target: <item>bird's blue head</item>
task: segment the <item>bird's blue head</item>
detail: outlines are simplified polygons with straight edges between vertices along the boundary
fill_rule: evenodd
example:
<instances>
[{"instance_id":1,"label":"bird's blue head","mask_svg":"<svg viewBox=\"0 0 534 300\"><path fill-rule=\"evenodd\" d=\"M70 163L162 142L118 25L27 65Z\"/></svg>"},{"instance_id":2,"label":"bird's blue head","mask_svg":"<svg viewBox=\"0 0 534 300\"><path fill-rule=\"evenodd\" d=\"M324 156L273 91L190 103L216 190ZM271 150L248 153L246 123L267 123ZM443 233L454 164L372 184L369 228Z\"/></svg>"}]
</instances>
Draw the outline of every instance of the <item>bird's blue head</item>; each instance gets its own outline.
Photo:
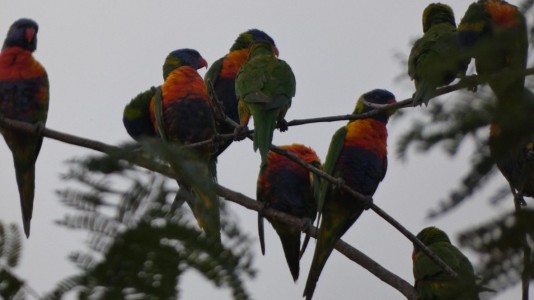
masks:
<instances>
[{"instance_id":1,"label":"bird's blue head","mask_svg":"<svg viewBox=\"0 0 534 300\"><path fill-rule=\"evenodd\" d=\"M265 32L258 29L251 29L247 31L240 34L232 46L230 51L245 49L250 47L252 43L256 42L263 41L270 43L276 50L276 46L274 40Z\"/></svg>"},{"instance_id":2,"label":"bird's blue head","mask_svg":"<svg viewBox=\"0 0 534 300\"><path fill-rule=\"evenodd\" d=\"M201 56L199 52L193 49L185 48L172 51L166 58L163 67L162 66L164 79L175 69L182 66L189 66L195 69L199 69L208 66L207 61Z\"/></svg>"},{"instance_id":3,"label":"bird's blue head","mask_svg":"<svg viewBox=\"0 0 534 300\"><path fill-rule=\"evenodd\" d=\"M14 22L10 27L3 45L2 49L12 47L19 47L32 52L36 49L37 41L38 24L34 21L26 18L22 18Z\"/></svg>"}]
</instances>

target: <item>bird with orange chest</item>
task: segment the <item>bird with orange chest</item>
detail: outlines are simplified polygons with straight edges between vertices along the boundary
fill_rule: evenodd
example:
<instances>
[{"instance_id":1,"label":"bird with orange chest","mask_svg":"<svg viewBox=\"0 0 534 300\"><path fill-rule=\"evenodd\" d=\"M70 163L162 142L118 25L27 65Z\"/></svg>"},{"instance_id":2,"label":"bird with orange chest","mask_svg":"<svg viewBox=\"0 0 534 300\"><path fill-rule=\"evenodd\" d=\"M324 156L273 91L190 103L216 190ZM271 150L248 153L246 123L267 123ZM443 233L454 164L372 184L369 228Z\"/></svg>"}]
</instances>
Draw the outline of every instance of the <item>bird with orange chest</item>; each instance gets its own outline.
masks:
<instances>
[{"instance_id":1,"label":"bird with orange chest","mask_svg":"<svg viewBox=\"0 0 534 300\"><path fill-rule=\"evenodd\" d=\"M47 73L42 65L31 54L36 50L38 26L36 22L30 19L19 19L11 25L0 54L0 114L7 118L42 126L46 123L49 103L49 85ZM4 138L13 155L16 176L20 197L24 230L28 238L30 234L30 222L32 218L35 186L35 164L41 148L43 137L36 134L21 132L16 130L0 128L0 132Z\"/></svg>"},{"instance_id":2,"label":"bird with orange chest","mask_svg":"<svg viewBox=\"0 0 534 300\"><path fill-rule=\"evenodd\" d=\"M283 155L270 151L267 156L267 160L260 170L257 183L257 200L261 202L266 206L292 215L299 218L306 218L312 223L316 216L316 195L319 184L319 178L303 166ZM288 266L295 282L299 276L299 264L300 256L306 248L309 236L305 239L301 249L301 230L294 227L267 217L277 233L281 241ZM294 154L307 163L320 169L320 160L314 150L301 144L294 144L280 147ZM260 211L258 215L258 230L261 249L265 256L265 248L263 218Z\"/></svg>"},{"instance_id":3,"label":"bird with orange chest","mask_svg":"<svg viewBox=\"0 0 534 300\"><path fill-rule=\"evenodd\" d=\"M351 120L334 134L322 169L333 177L342 179L347 186L365 196L372 196L385 176L387 169L387 130L386 125L390 115L395 111L390 109L381 111L365 119ZM318 201L318 212L321 220L317 242L304 293L307 300L312 299L317 282L329 256L332 252L336 243L355 222L371 203L364 203L341 189L333 187L329 182L322 181ZM359 99L353 114L362 114L373 110L375 105L384 105L396 103L394 95L387 90L376 89L362 95Z\"/></svg>"}]
</instances>

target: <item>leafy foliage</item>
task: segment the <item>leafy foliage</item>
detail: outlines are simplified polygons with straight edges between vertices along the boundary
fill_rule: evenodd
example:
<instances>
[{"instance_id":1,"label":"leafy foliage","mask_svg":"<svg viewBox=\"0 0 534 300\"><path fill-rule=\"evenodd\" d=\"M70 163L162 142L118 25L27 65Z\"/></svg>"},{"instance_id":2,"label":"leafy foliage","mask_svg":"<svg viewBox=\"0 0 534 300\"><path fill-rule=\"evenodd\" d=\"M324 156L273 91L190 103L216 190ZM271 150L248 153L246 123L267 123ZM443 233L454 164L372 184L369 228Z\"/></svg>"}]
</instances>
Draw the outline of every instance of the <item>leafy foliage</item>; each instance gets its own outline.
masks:
<instances>
[{"instance_id":1,"label":"leafy foliage","mask_svg":"<svg viewBox=\"0 0 534 300\"><path fill-rule=\"evenodd\" d=\"M524 268L527 268L527 274L530 274L530 279L533 279L532 268L534 267L532 263L532 253L528 252L528 257L524 257L525 246L532 246L532 241L534 241L534 210L530 209L524 209L515 212L506 214L497 220L491 221L477 228L471 229L461 234L460 239L461 244L470 248L479 253L481 258L478 268L482 279L482 284L487 285L496 290L502 290L518 283L521 279Z\"/></svg>"},{"instance_id":2,"label":"leafy foliage","mask_svg":"<svg viewBox=\"0 0 534 300\"><path fill-rule=\"evenodd\" d=\"M239 232L236 224L230 221L229 212L222 210L222 230L225 238L222 245L212 238L206 236L192 221L189 212L167 200L175 192L166 185L175 185L168 178L134 168L116 158L130 156L131 147L125 147L125 153L117 152L116 156L91 157L82 161L73 161L70 172L63 178L76 182L79 188L70 188L57 192L64 204L74 209L75 213L68 215L57 223L63 226L88 232L87 244L90 251L72 253L69 259L81 269L82 273L63 280L44 299L59 299L68 292L75 291L80 299L120 299L128 297L140 297L144 299L175 299L179 297L179 279L186 270L195 269L218 287L230 288L235 299L248 299L248 294L243 284L243 278L254 276L255 272L251 267L252 256L249 251L250 239ZM173 166L184 165L180 172L194 180L203 180L190 166L195 163L188 160L187 154L178 148L150 140L151 153L163 153L168 160L171 156Z\"/></svg>"},{"instance_id":3,"label":"leafy foliage","mask_svg":"<svg viewBox=\"0 0 534 300\"><path fill-rule=\"evenodd\" d=\"M24 282L12 273L11 269L17 267L22 251L22 242L21 240L22 236L20 230L17 225L13 224L6 226L0 222L0 298L5 299L23 299L24 295L24 289L23 291Z\"/></svg>"}]
</instances>

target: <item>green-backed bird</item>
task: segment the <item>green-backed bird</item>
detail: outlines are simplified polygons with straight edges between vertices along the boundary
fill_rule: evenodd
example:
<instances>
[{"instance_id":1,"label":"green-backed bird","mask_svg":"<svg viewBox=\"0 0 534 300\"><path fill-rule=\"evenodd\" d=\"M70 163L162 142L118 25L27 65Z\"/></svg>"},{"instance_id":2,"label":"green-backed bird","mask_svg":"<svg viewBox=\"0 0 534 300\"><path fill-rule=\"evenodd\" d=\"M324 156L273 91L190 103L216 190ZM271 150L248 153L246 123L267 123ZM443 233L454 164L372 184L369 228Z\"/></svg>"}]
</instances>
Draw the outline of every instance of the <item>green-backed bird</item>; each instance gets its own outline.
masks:
<instances>
[{"instance_id":1,"label":"green-backed bird","mask_svg":"<svg viewBox=\"0 0 534 300\"><path fill-rule=\"evenodd\" d=\"M393 110L384 110L368 118L349 121L346 125L337 130L333 137L323 166L323 170L334 177L339 178L349 187L365 196L372 196L385 176L387 168L387 130L386 125ZM336 243L360 216L368 204L355 198L341 188L333 186L328 182L322 181L318 202L318 211L321 221L314 255L304 292L305 299L311 299L321 272ZM376 89L362 95L357 102L354 114L361 114L373 110L372 104L384 105L396 102L394 95L387 90Z\"/></svg>"},{"instance_id":2,"label":"green-backed bird","mask_svg":"<svg viewBox=\"0 0 534 300\"><path fill-rule=\"evenodd\" d=\"M213 63L206 73L204 78L208 89L208 93L213 101L219 101L223 110L225 115L235 122L239 124L238 105L238 100L235 89L235 82L238 71L247 60L250 51L250 47L253 42L264 41L269 43L274 47L276 55L278 55L278 50L273 39L266 32L256 29L250 29L240 34L231 47L227 54ZM233 133L235 129L232 125L220 120L216 120L216 125L217 133L222 134L228 134ZM228 139L220 142L217 150L214 155L218 157L234 140Z\"/></svg>"},{"instance_id":3,"label":"green-backed bird","mask_svg":"<svg viewBox=\"0 0 534 300\"><path fill-rule=\"evenodd\" d=\"M416 237L458 274L458 277L454 277L445 271L435 263L423 252L415 244L412 256L413 264L413 271L415 282L415 286L418 296L418 300L450 300L454 299L471 300L478 300L480 290L476 283L476 278L473 267L467 257L454 246L451 243L446 233L435 227L426 227Z\"/></svg>"},{"instance_id":4,"label":"green-backed bird","mask_svg":"<svg viewBox=\"0 0 534 300\"><path fill-rule=\"evenodd\" d=\"M36 22L30 19L19 19L11 25L0 54L0 114L7 118L34 124L43 127L47 119L49 100L49 85L47 73L42 65L31 54L36 50L38 26ZM28 238L30 234L30 222L32 218L35 184L35 164L43 141L43 137L33 133L29 133L7 128L0 128L0 132L4 138L13 155L16 176L20 197L24 230Z\"/></svg>"},{"instance_id":5,"label":"green-backed bird","mask_svg":"<svg viewBox=\"0 0 534 300\"><path fill-rule=\"evenodd\" d=\"M422 19L424 35L415 42L409 56L408 65L408 73L411 79L414 80L416 91L413 96L414 105L419 105L423 103L427 105L430 98L432 98L437 87L449 84L457 77L464 75L470 60L464 53L458 42L456 24L454 14L452 10L448 5L439 3L434 3L427 6L424 11Z\"/></svg>"},{"instance_id":6,"label":"green-backed bird","mask_svg":"<svg viewBox=\"0 0 534 300\"><path fill-rule=\"evenodd\" d=\"M475 59L476 70L479 75L488 76L490 87L498 97L514 94L520 95L524 86L524 76L518 76L526 69L528 44L527 30L525 18L517 7L501 0L479 0L469 6L458 27L460 43L471 57Z\"/></svg>"},{"instance_id":7,"label":"green-backed bird","mask_svg":"<svg viewBox=\"0 0 534 300\"><path fill-rule=\"evenodd\" d=\"M319 185L319 180L317 176L298 163L283 155L270 151L267 156L267 162L261 167L257 183L257 200L261 202L266 206L292 215L299 218L305 218L313 222L316 215L316 195ZM294 281L299 278L299 262L301 250L301 229L267 217L279 236L282 244L287 263ZM314 150L301 144L293 144L280 147L296 155L307 163L320 168L320 160ZM259 237L262 253L265 254L263 216L259 212L258 217L258 225ZM306 237L302 248L304 252L309 237Z\"/></svg>"},{"instance_id":8,"label":"green-backed bird","mask_svg":"<svg viewBox=\"0 0 534 300\"><path fill-rule=\"evenodd\" d=\"M265 163L273 137L273 130L278 127L282 131L287 130L287 124L284 118L287 111L291 105L292 98L295 96L296 88L296 84L295 77L289 65L284 61L277 58L275 48L271 43L263 41L252 43L249 56L247 61L241 68L238 73L236 80L236 94L239 100L238 107L241 128L247 125L251 115L254 120L254 150L259 149L261 157L262 163Z\"/></svg>"}]
</instances>

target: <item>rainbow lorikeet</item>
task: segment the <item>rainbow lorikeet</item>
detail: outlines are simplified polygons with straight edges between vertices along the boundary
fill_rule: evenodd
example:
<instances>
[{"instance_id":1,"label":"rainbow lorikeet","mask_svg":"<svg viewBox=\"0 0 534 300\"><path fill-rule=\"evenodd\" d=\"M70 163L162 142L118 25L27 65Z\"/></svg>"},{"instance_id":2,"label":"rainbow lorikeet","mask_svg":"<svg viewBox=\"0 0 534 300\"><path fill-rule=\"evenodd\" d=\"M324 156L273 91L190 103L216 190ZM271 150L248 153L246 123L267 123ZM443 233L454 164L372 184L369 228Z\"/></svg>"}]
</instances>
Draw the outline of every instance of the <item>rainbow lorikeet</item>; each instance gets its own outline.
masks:
<instances>
[{"instance_id":1,"label":"rainbow lorikeet","mask_svg":"<svg viewBox=\"0 0 534 300\"><path fill-rule=\"evenodd\" d=\"M457 32L454 14L451 8L447 5L439 3L434 3L427 6L424 11L422 21L424 35L416 41L410 53L408 63L408 73L410 78L414 80L416 91L413 97L414 104L418 105L422 103L427 105L429 100L433 95L437 87L449 84L457 77L465 74L470 58L464 55L457 38Z\"/></svg>"},{"instance_id":2,"label":"rainbow lorikeet","mask_svg":"<svg viewBox=\"0 0 534 300\"><path fill-rule=\"evenodd\" d=\"M492 157L500 171L508 181L515 200L518 205L527 205L522 196L534 197L534 93L525 87L521 98L510 99L510 106L515 104L524 108L516 114L505 116L496 116L490 125L489 145Z\"/></svg>"},{"instance_id":3,"label":"rainbow lorikeet","mask_svg":"<svg viewBox=\"0 0 534 300\"><path fill-rule=\"evenodd\" d=\"M418 294L418 300L440 300L451 299L478 300L481 289L476 285L476 278L473 267L467 257L454 246L451 243L446 233L435 227L427 227L418 234L417 238L439 257L459 275L456 279L447 273L418 248L414 245L412 257L413 261L413 271L415 282L415 288Z\"/></svg>"},{"instance_id":4,"label":"rainbow lorikeet","mask_svg":"<svg viewBox=\"0 0 534 300\"><path fill-rule=\"evenodd\" d=\"M182 145L200 142L212 138L215 133L215 126L206 86L202 78L196 70L207 66L207 61L194 49L180 49L172 52L168 55L163 66L163 75L165 80L162 86L156 90L151 106L151 113L155 128L161 138L165 141L176 143ZM182 196L190 207L200 226L207 234L220 240L220 230L219 201L214 188L208 189L189 183L182 178L179 182L181 188L177 195L176 202ZM195 153L202 166L194 172L200 176L211 179L213 184L216 180L216 161L212 154L212 150L209 145L195 148Z\"/></svg>"},{"instance_id":5,"label":"rainbow lorikeet","mask_svg":"<svg viewBox=\"0 0 534 300\"><path fill-rule=\"evenodd\" d=\"M366 119L353 120L343 127L336 131L330 144L323 170L334 177L343 179L344 183L354 190L366 196L372 196L385 176L387 168L387 132L386 125L393 110L385 110ZM318 238L312 263L304 292L305 299L311 299L321 272L336 243L361 215L366 205L345 192L323 181L321 185L318 202L318 210L321 220ZM353 114L359 114L374 110L369 104L390 104L396 102L394 95L388 91L380 89L376 89L362 95L359 99Z\"/></svg>"},{"instance_id":6,"label":"rainbow lorikeet","mask_svg":"<svg viewBox=\"0 0 534 300\"><path fill-rule=\"evenodd\" d=\"M481 75L489 77L489 84L497 99L491 123L489 144L492 157L503 174L509 182L517 204L524 205L523 195L530 196L534 195L534 177L529 170L533 169L530 154L529 145L534 139L534 98L529 90L524 88L524 76L518 76L526 69L528 45L527 31L525 18L517 7L501 0L481 0L470 5L459 26L459 38L461 43L475 60L477 72Z\"/></svg>"},{"instance_id":7,"label":"rainbow lorikeet","mask_svg":"<svg viewBox=\"0 0 534 300\"><path fill-rule=\"evenodd\" d=\"M469 55L475 59L476 70L479 75L488 76L501 72L501 76L490 78L489 85L498 97L515 93L519 98L524 86L524 77L510 76L506 71L518 73L526 69L528 44L527 30L525 18L517 7L501 0L479 0L469 6L458 27L460 44L466 49Z\"/></svg>"},{"instance_id":8,"label":"rainbow lorikeet","mask_svg":"<svg viewBox=\"0 0 534 300\"><path fill-rule=\"evenodd\" d=\"M137 140L145 136L149 137L156 136L167 142L183 145L195 143L211 139L215 133L215 126L205 83L196 70L207 66L207 62L195 49L180 49L172 52L167 56L163 68L164 83L159 87L148 90L139 94L124 108L123 121L127 131L133 138ZM181 203L184 199L191 208L200 226L207 234L220 240L220 228L219 201L214 188L201 187L187 179L181 177L178 181L181 188L176 196L175 203ZM199 164L188 164L188 173L194 173L209 179L206 184L213 184L216 180L216 159L210 146L194 147L194 155Z\"/></svg>"},{"instance_id":9,"label":"rainbow lorikeet","mask_svg":"<svg viewBox=\"0 0 534 300\"><path fill-rule=\"evenodd\" d=\"M0 114L8 118L43 126L47 119L49 100L49 85L47 73L42 65L31 55L36 50L38 26L35 21L28 19L19 19L12 24L5 39L0 56ZM8 146L12 152L20 198L25 235L29 238L34 199L35 181L35 165L43 140L42 136L9 129L0 128L0 132L3 136Z\"/></svg>"},{"instance_id":10,"label":"rainbow lorikeet","mask_svg":"<svg viewBox=\"0 0 534 300\"><path fill-rule=\"evenodd\" d=\"M254 150L259 149L262 161L264 164L272 141L274 128L278 127L282 131L287 130L287 125L284 118L287 111L291 105L291 100L295 94L296 84L295 77L289 65L284 61L277 58L275 48L271 43L260 41L252 44L249 57L246 63L240 69L236 79L236 94L239 98L238 109L241 129L247 125L251 115L254 119Z\"/></svg>"},{"instance_id":11,"label":"rainbow lorikeet","mask_svg":"<svg viewBox=\"0 0 534 300\"><path fill-rule=\"evenodd\" d=\"M261 167L257 184L257 199L267 206L277 210L282 211L300 218L306 218L314 222L316 214L316 205L315 194L318 190L319 180L315 175L302 166L283 155L270 151L267 156L266 164ZM301 237L301 230L278 221L267 218L275 229L281 240L287 262L294 281L298 280ZM320 167L320 160L314 150L299 143L280 147L295 154L309 164ZM262 254L265 254L265 247L263 227L263 217L260 212L258 216L258 230ZM307 243L307 238L302 247L303 252Z\"/></svg>"},{"instance_id":12,"label":"rainbow lorikeet","mask_svg":"<svg viewBox=\"0 0 534 300\"><path fill-rule=\"evenodd\" d=\"M207 85L212 87L213 89L208 88L208 92L213 99L221 102L225 115L237 123L239 123L238 106L238 100L235 89L235 82L237 74L242 65L246 62L249 55L250 47L253 42L262 41L268 42L274 47L276 55L279 55L273 39L269 35L262 31L257 29L251 29L240 34L231 47L228 54L214 62L205 75L205 81ZM234 132L235 128L231 125L223 121L216 120L216 129L219 134L229 134ZM232 142L232 140L224 140L219 146L214 156L219 156Z\"/></svg>"},{"instance_id":13,"label":"rainbow lorikeet","mask_svg":"<svg viewBox=\"0 0 534 300\"><path fill-rule=\"evenodd\" d=\"M132 99L125 107L123 113L123 123L128 133L133 139L138 140L143 137L153 137L157 136L151 117L150 105L156 92L156 88L153 88L141 93Z\"/></svg>"}]
</instances>

